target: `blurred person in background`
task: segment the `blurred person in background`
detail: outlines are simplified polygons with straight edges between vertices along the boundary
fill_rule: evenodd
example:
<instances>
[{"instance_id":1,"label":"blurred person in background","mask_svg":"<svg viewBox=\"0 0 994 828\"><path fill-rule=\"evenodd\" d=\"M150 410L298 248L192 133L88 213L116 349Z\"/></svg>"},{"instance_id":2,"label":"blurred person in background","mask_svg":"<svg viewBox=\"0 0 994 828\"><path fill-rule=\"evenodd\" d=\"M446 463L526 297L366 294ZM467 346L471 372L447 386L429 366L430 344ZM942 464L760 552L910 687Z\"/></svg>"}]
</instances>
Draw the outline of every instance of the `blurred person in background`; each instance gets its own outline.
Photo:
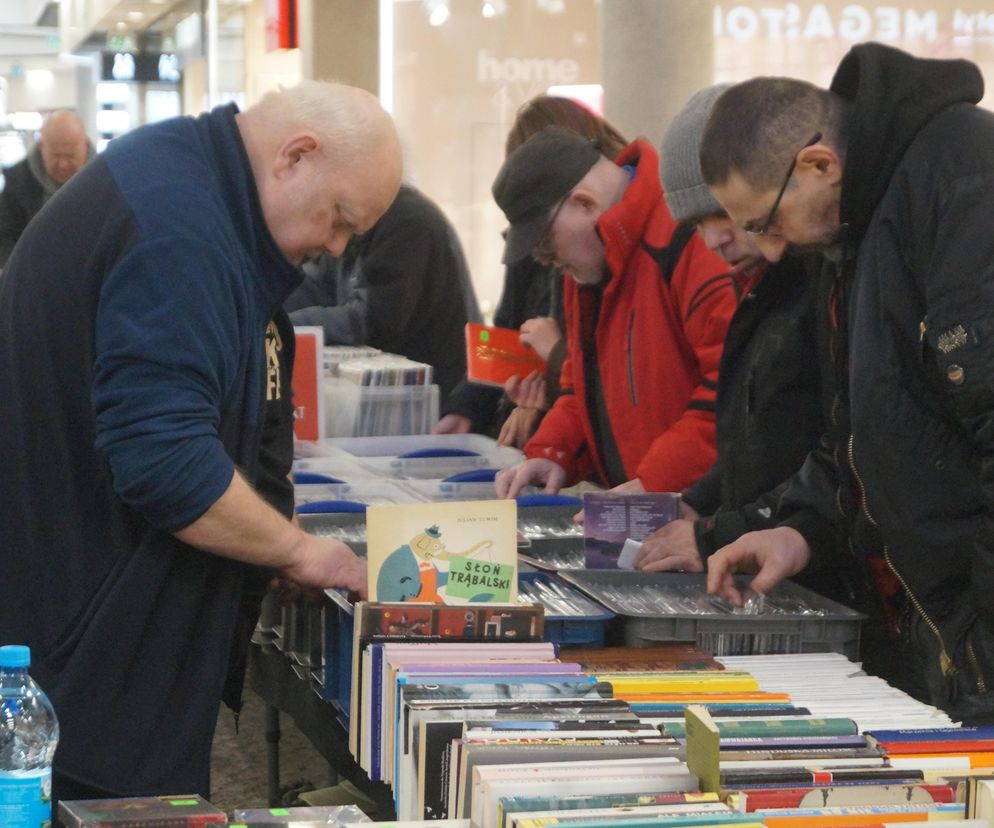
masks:
<instances>
[{"instance_id":1,"label":"blurred person in background","mask_svg":"<svg viewBox=\"0 0 994 828\"><path fill-rule=\"evenodd\" d=\"M284 304L294 325L317 325L323 327L326 345L366 345L431 365L440 393L440 406L444 406L449 394L466 373L465 323L482 321L462 247L453 227L437 204L416 188L405 183L390 208L369 232L352 239L341 257L324 256L304 268L308 276Z\"/></svg>"},{"instance_id":2,"label":"blurred person in background","mask_svg":"<svg viewBox=\"0 0 994 828\"><path fill-rule=\"evenodd\" d=\"M73 111L61 110L52 113L44 120L39 139L22 161L4 170L4 188L0 196L0 269L4 266L14 246L29 222L55 192L80 170L85 163L95 152L78 117Z\"/></svg>"},{"instance_id":3,"label":"blurred person in background","mask_svg":"<svg viewBox=\"0 0 994 828\"><path fill-rule=\"evenodd\" d=\"M566 354L562 308L562 269L526 256L515 262L506 262L503 292L493 319L493 325L519 330L521 341L533 348L548 363L544 376L536 373L527 377L512 377L503 390L465 381L461 382L445 406L434 433L465 433L470 431L495 435L501 444L522 448L537 428L542 417L558 396L560 375ZM628 143L613 125L573 99L542 94L528 101L519 109L506 140L506 156L510 154L533 135L550 125L568 128L596 143L605 157L612 161Z\"/></svg>"}]
</instances>

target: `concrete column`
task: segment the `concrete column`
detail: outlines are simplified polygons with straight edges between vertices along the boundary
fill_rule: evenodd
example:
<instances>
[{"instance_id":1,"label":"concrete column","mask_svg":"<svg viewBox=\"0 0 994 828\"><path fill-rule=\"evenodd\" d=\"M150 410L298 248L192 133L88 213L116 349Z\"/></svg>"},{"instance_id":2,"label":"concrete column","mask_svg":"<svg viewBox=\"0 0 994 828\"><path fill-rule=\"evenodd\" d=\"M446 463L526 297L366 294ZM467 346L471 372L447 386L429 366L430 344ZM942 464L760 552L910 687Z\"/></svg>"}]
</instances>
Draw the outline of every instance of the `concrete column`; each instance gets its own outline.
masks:
<instances>
[{"instance_id":1,"label":"concrete column","mask_svg":"<svg viewBox=\"0 0 994 828\"><path fill-rule=\"evenodd\" d=\"M379 93L379 3L374 0L298 0L298 29L302 63L301 69L303 78L340 82L363 88L375 95Z\"/></svg>"},{"instance_id":2,"label":"concrete column","mask_svg":"<svg viewBox=\"0 0 994 828\"><path fill-rule=\"evenodd\" d=\"M627 137L646 136L657 147L669 122L691 95L700 88L713 83L713 45L712 26L713 4L710 0L602 0L602 30L604 105L605 114Z\"/></svg>"}]
</instances>

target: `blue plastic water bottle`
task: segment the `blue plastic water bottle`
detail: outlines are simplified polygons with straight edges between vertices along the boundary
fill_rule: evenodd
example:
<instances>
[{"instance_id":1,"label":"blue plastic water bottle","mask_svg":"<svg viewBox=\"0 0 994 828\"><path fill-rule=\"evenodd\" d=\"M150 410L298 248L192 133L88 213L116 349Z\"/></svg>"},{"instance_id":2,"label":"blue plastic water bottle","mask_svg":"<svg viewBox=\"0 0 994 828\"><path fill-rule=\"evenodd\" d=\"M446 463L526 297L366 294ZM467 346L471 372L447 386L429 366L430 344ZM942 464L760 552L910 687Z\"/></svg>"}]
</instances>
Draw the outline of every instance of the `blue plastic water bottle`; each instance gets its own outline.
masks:
<instances>
[{"instance_id":1,"label":"blue plastic water bottle","mask_svg":"<svg viewBox=\"0 0 994 828\"><path fill-rule=\"evenodd\" d=\"M0 645L0 824L5 828L47 828L51 823L51 767L59 736L59 726L53 707L44 693L29 676L30 650L26 645Z\"/></svg>"}]
</instances>

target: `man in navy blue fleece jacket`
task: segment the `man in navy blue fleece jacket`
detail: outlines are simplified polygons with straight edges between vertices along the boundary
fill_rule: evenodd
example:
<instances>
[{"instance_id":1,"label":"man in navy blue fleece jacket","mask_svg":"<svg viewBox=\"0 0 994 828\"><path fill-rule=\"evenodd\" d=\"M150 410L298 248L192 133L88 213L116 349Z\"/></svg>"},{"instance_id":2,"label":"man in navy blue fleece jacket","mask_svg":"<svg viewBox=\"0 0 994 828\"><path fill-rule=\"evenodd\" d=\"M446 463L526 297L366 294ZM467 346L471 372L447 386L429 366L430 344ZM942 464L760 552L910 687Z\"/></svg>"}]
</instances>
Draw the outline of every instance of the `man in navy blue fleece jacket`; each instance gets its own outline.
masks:
<instances>
[{"instance_id":1,"label":"man in navy blue fleece jacket","mask_svg":"<svg viewBox=\"0 0 994 828\"><path fill-rule=\"evenodd\" d=\"M323 252L340 255L351 235L368 230L390 205L399 187L402 160L393 123L370 94L349 87L309 82L271 94L243 113L228 105L196 118L180 118L141 128L117 140L52 198L27 230L0 278L0 458L0 499L6 514L0 522L0 633L3 640L32 646L35 676L51 697L63 729L53 775L54 798L208 791L210 748L243 581L253 565L267 567L305 586L365 590L365 567L344 544L303 533L255 493L265 398L265 326L301 279L300 263Z\"/></svg>"}]
</instances>

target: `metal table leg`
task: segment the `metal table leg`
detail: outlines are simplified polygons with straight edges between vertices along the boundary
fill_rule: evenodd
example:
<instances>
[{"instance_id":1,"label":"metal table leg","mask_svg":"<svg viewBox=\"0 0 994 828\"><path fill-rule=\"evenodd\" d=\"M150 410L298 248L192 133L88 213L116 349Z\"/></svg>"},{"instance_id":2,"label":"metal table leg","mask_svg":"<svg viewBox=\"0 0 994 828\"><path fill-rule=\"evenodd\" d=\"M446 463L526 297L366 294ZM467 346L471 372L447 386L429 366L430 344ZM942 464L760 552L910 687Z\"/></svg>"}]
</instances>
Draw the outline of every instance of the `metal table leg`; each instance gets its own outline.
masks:
<instances>
[{"instance_id":1,"label":"metal table leg","mask_svg":"<svg viewBox=\"0 0 994 828\"><path fill-rule=\"evenodd\" d=\"M265 737L267 745L267 753L268 801L270 807L277 807L281 804L280 799L280 783L279 744L281 736L279 713L279 708L266 704L265 709Z\"/></svg>"}]
</instances>

